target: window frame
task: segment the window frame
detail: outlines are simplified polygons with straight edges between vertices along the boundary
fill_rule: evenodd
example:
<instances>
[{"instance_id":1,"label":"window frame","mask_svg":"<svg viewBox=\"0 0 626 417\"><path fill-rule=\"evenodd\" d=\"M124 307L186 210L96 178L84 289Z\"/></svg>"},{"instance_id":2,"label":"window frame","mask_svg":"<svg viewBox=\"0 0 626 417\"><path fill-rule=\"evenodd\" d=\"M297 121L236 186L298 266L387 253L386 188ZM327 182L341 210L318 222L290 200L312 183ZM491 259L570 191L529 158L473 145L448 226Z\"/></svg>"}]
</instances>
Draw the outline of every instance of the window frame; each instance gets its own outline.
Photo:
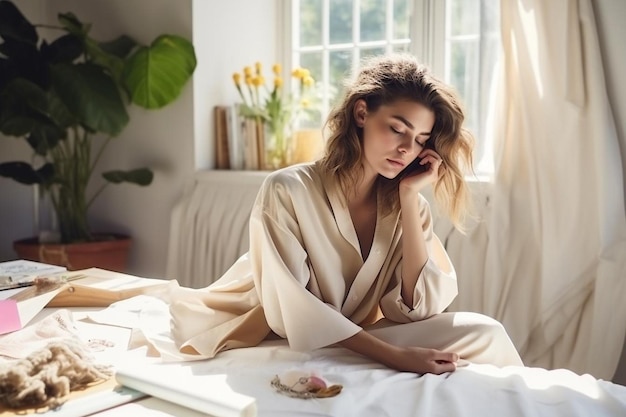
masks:
<instances>
[{"instance_id":1,"label":"window frame","mask_svg":"<svg viewBox=\"0 0 626 417\"><path fill-rule=\"evenodd\" d=\"M438 77L445 77L445 46L446 38L445 25L447 0L413 0L409 2L410 10L409 35L411 40L408 52L418 57ZM279 6L277 10L277 27L282 29L278 31L277 48L277 59L288 68L293 68L296 55L304 51L322 50L322 75L323 81L329 80L329 73L328 51L335 49L327 47L329 43L328 34L329 0L321 0L323 13L322 28L322 48L304 47L297 50L294 46L299 35L298 27L294 23L296 16L295 6L300 0L279 0ZM378 42L360 42L352 46L357 50L364 45L376 45ZM393 43L389 42L392 25L388 24L386 45L389 49ZM323 89L322 93L324 97L328 96L328 83L324 81L321 85ZM360 5L360 0L354 0L354 7L357 11ZM353 71L358 64L358 59L352 62ZM329 108L322 108L322 114L327 114ZM356 24L352 31L358 31L360 27Z\"/></svg>"},{"instance_id":2,"label":"window frame","mask_svg":"<svg viewBox=\"0 0 626 417\"><path fill-rule=\"evenodd\" d=\"M448 0L409 0L409 35L410 41L408 51L419 59L423 64L427 65L435 76L448 82L448 75L450 63L446 63L447 48L450 41L446 28L449 24L446 11ZM322 28L322 48L310 47L294 48L299 35L299 27L294 25L297 10L294 5L298 5L300 0L278 0L279 5L277 18L278 27L283 29L278 31L277 57L288 68L293 68L296 62L295 57L303 52L322 50L322 81L321 85L323 98L329 98L329 52L334 48L327 48L329 41L328 27L329 23L329 0L321 0L323 13ZM475 155L476 176L482 180L493 175L493 150L486 151L487 147L491 147L492 138L484 137L484 151L479 155ZM393 25L386 24L387 30L385 43L389 51L393 45L392 38ZM325 99L321 111L323 117L329 113L329 100ZM359 10L361 0L354 0L353 7L355 11ZM358 49L370 42L354 43L353 48ZM352 71L359 64L359 60L352 59ZM353 27L353 32L358 32L360 28L356 23ZM490 135L490 133L475 131L474 134ZM354 13L354 21L358 22L358 14ZM391 2L387 2L387 7L391 7Z\"/></svg>"}]
</instances>

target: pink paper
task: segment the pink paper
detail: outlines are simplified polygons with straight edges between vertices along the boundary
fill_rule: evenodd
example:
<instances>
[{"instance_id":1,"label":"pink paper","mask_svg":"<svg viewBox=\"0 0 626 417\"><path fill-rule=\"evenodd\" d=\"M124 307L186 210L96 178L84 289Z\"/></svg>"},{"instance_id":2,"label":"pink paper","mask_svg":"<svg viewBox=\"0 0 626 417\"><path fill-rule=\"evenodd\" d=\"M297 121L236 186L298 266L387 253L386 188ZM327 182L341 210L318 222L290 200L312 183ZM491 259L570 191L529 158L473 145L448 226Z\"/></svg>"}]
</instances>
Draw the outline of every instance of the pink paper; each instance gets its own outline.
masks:
<instances>
[{"instance_id":1,"label":"pink paper","mask_svg":"<svg viewBox=\"0 0 626 417\"><path fill-rule=\"evenodd\" d=\"M12 332L21 329L21 322L18 309L16 300L0 300L0 334L4 334Z\"/></svg>"}]
</instances>

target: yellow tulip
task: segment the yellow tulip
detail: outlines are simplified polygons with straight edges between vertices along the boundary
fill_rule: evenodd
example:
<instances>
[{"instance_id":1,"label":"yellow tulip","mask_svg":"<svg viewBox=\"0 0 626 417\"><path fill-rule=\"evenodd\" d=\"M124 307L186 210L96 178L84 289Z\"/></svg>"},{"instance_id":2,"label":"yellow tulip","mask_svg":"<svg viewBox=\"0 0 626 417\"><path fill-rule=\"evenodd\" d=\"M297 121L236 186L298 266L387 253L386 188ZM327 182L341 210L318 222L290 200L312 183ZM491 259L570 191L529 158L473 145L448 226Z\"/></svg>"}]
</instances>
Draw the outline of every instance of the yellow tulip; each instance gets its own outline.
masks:
<instances>
[{"instance_id":1,"label":"yellow tulip","mask_svg":"<svg viewBox=\"0 0 626 417\"><path fill-rule=\"evenodd\" d=\"M246 66L243 71L245 76L247 77L252 75L252 68L248 66Z\"/></svg>"},{"instance_id":2,"label":"yellow tulip","mask_svg":"<svg viewBox=\"0 0 626 417\"><path fill-rule=\"evenodd\" d=\"M310 71L307 69L302 67L300 77L301 79L305 79L305 78L310 76Z\"/></svg>"},{"instance_id":3,"label":"yellow tulip","mask_svg":"<svg viewBox=\"0 0 626 417\"><path fill-rule=\"evenodd\" d=\"M239 86L241 82L241 74L239 73L234 73L232 76L233 80L235 84L235 85Z\"/></svg>"},{"instance_id":4,"label":"yellow tulip","mask_svg":"<svg viewBox=\"0 0 626 417\"><path fill-rule=\"evenodd\" d=\"M280 76L282 71L282 68L280 64L274 64L272 68L273 73L277 76Z\"/></svg>"},{"instance_id":5,"label":"yellow tulip","mask_svg":"<svg viewBox=\"0 0 626 417\"><path fill-rule=\"evenodd\" d=\"M253 84L253 77L250 76L246 76L245 79L245 84L249 86Z\"/></svg>"},{"instance_id":6,"label":"yellow tulip","mask_svg":"<svg viewBox=\"0 0 626 417\"><path fill-rule=\"evenodd\" d=\"M282 87L283 83L283 79L280 77L276 77L274 80L274 84L275 88L279 88Z\"/></svg>"},{"instance_id":7,"label":"yellow tulip","mask_svg":"<svg viewBox=\"0 0 626 417\"><path fill-rule=\"evenodd\" d=\"M259 75L252 78L252 82L254 86L259 87L265 84L265 80L263 76Z\"/></svg>"},{"instance_id":8,"label":"yellow tulip","mask_svg":"<svg viewBox=\"0 0 626 417\"><path fill-rule=\"evenodd\" d=\"M302 71L303 69L299 67L295 67L292 72L292 76L295 78L302 78Z\"/></svg>"},{"instance_id":9,"label":"yellow tulip","mask_svg":"<svg viewBox=\"0 0 626 417\"><path fill-rule=\"evenodd\" d=\"M303 85L308 87L313 85L314 83L314 79L310 75L305 77L304 77L302 81Z\"/></svg>"}]
</instances>

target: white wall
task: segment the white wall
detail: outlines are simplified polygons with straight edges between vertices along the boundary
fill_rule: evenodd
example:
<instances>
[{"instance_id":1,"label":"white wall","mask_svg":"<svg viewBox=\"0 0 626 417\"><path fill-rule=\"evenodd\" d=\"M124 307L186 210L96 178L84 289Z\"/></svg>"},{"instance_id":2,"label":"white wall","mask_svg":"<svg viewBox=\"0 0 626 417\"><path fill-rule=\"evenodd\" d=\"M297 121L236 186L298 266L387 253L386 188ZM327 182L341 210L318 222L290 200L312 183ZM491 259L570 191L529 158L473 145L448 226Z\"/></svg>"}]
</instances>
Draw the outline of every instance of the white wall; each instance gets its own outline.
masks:
<instances>
[{"instance_id":1,"label":"white wall","mask_svg":"<svg viewBox=\"0 0 626 417\"><path fill-rule=\"evenodd\" d=\"M214 167L212 107L222 104L228 105L238 101L238 96L232 80L232 73L241 71L243 67L259 61L268 66L272 65L277 54L277 40L276 17L278 0L239 0L219 1L193 0L193 16L194 42L197 54L201 57L196 74L194 87L196 149L195 163L198 168L210 168Z\"/></svg>"}]
</instances>

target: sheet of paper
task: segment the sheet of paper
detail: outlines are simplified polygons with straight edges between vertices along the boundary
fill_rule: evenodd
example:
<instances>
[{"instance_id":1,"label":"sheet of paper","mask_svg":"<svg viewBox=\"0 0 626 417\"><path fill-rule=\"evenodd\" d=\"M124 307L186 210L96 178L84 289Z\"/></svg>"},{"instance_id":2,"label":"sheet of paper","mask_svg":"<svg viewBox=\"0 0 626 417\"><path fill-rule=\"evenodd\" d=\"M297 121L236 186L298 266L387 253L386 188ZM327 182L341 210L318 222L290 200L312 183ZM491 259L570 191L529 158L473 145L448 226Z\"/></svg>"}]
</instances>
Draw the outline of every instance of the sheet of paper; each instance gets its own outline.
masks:
<instances>
[{"instance_id":1,"label":"sheet of paper","mask_svg":"<svg viewBox=\"0 0 626 417\"><path fill-rule=\"evenodd\" d=\"M26 326L63 288L61 285L55 285L52 290L41 289L36 286L27 287L27 288L16 295L17 299L17 307L22 327ZM33 296L29 296L32 291Z\"/></svg>"},{"instance_id":2,"label":"sheet of paper","mask_svg":"<svg viewBox=\"0 0 626 417\"><path fill-rule=\"evenodd\" d=\"M0 300L3 300L11 298L17 294L27 289L29 287L20 287L22 288L17 288L6 290L1 290L0 293Z\"/></svg>"},{"instance_id":3,"label":"sheet of paper","mask_svg":"<svg viewBox=\"0 0 626 417\"><path fill-rule=\"evenodd\" d=\"M0 300L0 334L4 334L18 330L22 328L20 317L16 300Z\"/></svg>"}]
</instances>

